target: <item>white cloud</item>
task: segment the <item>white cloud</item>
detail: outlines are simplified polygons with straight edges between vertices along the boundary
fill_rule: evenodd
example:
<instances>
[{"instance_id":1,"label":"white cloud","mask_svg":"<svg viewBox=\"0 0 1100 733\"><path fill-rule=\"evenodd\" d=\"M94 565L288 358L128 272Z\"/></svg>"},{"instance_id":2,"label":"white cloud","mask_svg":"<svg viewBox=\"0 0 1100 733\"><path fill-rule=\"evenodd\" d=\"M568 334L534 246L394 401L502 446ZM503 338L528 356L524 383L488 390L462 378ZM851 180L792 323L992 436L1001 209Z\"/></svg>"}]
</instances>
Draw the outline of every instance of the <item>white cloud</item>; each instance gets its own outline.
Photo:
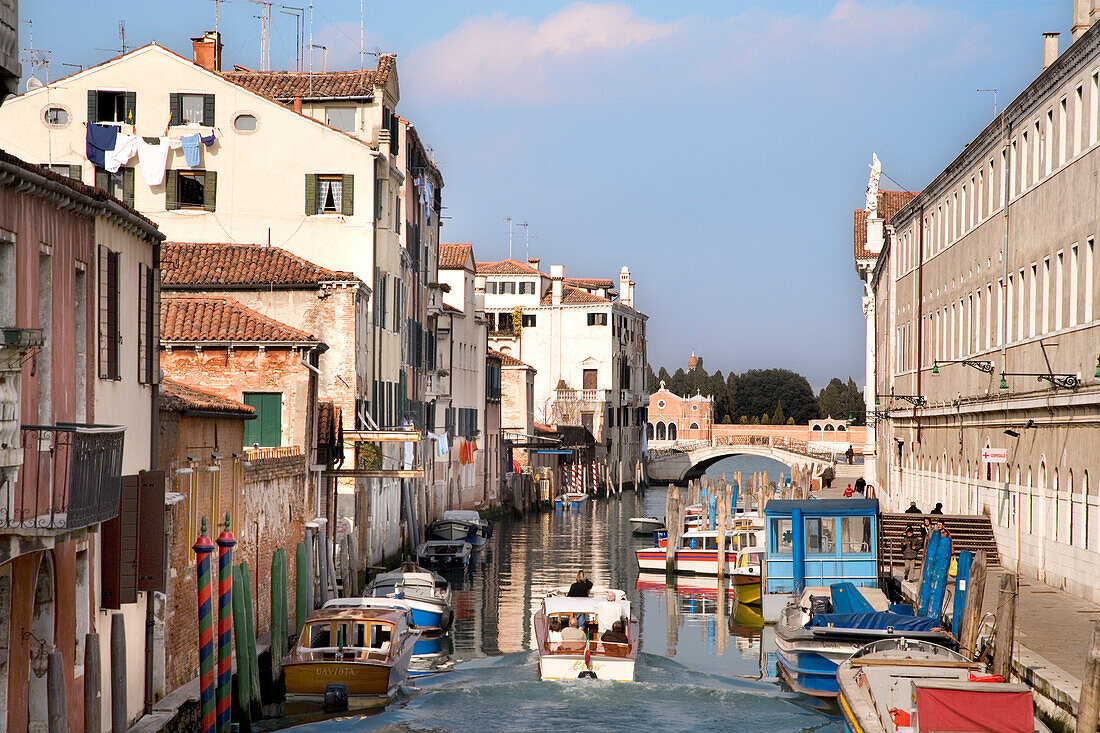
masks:
<instances>
[{"instance_id":1,"label":"white cloud","mask_svg":"<svg viewBox=\"0 0 1100 733\"><path fill-rule=\"evenodd\" d=\"M498 13L465 21L453 32L410 55L406 65L405 79L416 85L420 93L543 103L567 95L582 62L598 56L613 56L667 37L676 32L678 23L664 24L638 17L631 8L620 4L593 4L584 2L571 5L538 23L526 18L514 18Z\"/></svg>"}]
</instances>

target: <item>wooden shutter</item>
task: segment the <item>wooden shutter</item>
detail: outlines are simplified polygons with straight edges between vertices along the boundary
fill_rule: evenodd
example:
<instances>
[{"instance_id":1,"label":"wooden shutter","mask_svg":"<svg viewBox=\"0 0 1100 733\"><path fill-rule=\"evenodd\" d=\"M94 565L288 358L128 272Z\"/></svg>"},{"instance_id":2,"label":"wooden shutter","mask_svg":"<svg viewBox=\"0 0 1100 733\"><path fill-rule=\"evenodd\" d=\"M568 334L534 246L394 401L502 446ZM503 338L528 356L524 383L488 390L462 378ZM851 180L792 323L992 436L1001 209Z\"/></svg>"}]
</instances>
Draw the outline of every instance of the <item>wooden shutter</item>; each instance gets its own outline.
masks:
<instances>
[{"instance_id":1,"label":"wooden shutter","mask_svg":"<svg viewBox=\"0 0 1100 733\"><path fill-rule=\"evenodd\" d=\"M217 184L217 172L207 170L204 174L204 203L203 208L207 211L215 211Z\"/></svg>"},{"instance_id":2,"label":"wooden shutter","mask_svg":"<svg viewBox=\"0 0 1100 733\"><path fill-rule=\"evenodd\" d=\"M135 169L132 167L125 167L120 169L123 179L123 202L129 207L133 208L135 204Z\"/></svg>"},{"instance_id":3,"label":"wooden shutter","mask_svg":"<svg viewBox=\"0 0 1100 733\"><path fill-rule=\"evenodd\" d=\"M121 495L118 515L102 524L101 562L102 608L117 609L123 604L136 602L137 585L138 515L139 477L135 475L124 475L121 480Z\"/></svg>"},{"instance_id":4,"label":"wooden shutter","mask_svg":"<svg viewBox=\"0 0 1100 733\"><path fill-rule=\"evenodd\" d=\"M166 172L165 187L165 195L166 193L165 206L166 210L174 210L179 208L177 192L178 186L178 171L170 170Z\"/></svg>"},{"instance_id":5,"label":"wooden shutter","mask_svg":"<svg viewBox=\"0 0 1100 733\"><path fill-rule=\"evenodd\" d=\"M82 181L82 166L78 164L76 165L69 165L69 177L74 180L78 181Z\"/></svg>"},{"instance_id":6,"label":"wooden shutter","mask_svg":"<svg viewBox=\"0 0 1100 733\"><path fill-rule=\"evenodd\" d=\"M376 178L374 182L375 210L375 220L377 221L381 220L383 211L383 202L382 198L383 190L382 180L380 178Z\"/></svg>"},{"instance_id":7,"label":"wooden shutter","mask_svg":"<svg viewBox=\"0 0 1100 733\"><path fill-rule=\"evenodd\" d=\"M181 95L178 93L170 93L170 126L182 125L182 104Z\"/></svg>"},{"instance_id":8,"label":"wooden shutter","mask_svg":"<svg viewBox=\"0 0 1100 733\"><path fill-rule=\"evenodd\" d=\"M97 166L95 169L95 186L106 191L108 186L108 174L106 170Z\"/></svg>"},{"instance_id":9,"label":"wooden shutter","mask_svg":"<svg viewBox=\"0 0 1100 733\"><path fill-rule=\"evenodd\" d=\"M316 214L318 209L317 204L317 192L318 178L317 174L306 174L305 179L305 213L307 216Z\"/></svg>"},{"instance_id":10,"label":"wooden shutter","mask_svg":"<svg viewBox=\"0 0 1100 733\"><path fill-rule=\"evenodd\" d=\"M147 354L146 348L147 344L148 314L147 306L149 301L148 280L147 274L149 270L143 263L139 263L138 268L139 303L137 331L138 341L138 383L143 384L148 383L147 377L148 373Z\"/></svg>"},{"instance_id":11,"label":"wooden shutter","mask_svg":"<svg viewBox=\"0 0 1100 733\"><path fill-rule=\"evenodd\" d=\"M203 121L203 126L210 127L215 127L215 94L204 94Z\"/></svg>"},{"instance_id":12,"label":"wooden shutter","mask_svg":"<svg viewBox=\"0 0 1100 733\"><path fill-rule=\"evenodd\" d=\"M263 406L260 429L261 433L261 446L281 446L281 407L282 393L268 393L263 395Z\"/></svg>"},{"instance_id":13,"label":"wooden shutter","mask_svg":"<svg viewBox=\"0 0 1100 733\"><path fill-rule=\"evenodd\" d=\"M257 393L244 393L242 402L254 408L255 412L255 417L245 421L243 443L245 448L249 448L256 444L261 444L260 435L261 410L260 397L262 396Z\"/></svg>"},{"instance_id":14,"label":"wooden shutter","mask_svg":"<svg viewBox=\"0 0 1100 733\"><path fill-rule=\"evenodd\" d=\"M142 540L137 558L137 591L165 592L165 473L161 471L143 471L139 474L138 513L138 524Z\"/></svg>"},{"instance_id":15,"label":"wooden shutter","mask_svg":"<svg viewBox=\"0 0 1100 733\"><path fill-rule=\"evenodd\" d=\"M125 122L131 125L136 125L136 92L124 92L124 110Z\"/></svg>"},{"instance_id":16,"label":"wooden shutter","mask_svg":"<svg viewBox=\"0 0 1100 733\"><path fill-rule=\"evenodd\" d=\"M88 90L88 123L94 123L98 122L98 90Z\"/></svg>"},{"instance_id":17,"label":"wooden shutter","mask_svg":"<svg viewBox=\"0 0 1100 733\"><path fill-rule=\"evenodd\" d=\"M345 173L342 177L342 196L341 213L345 216L354 216L354 175Z\"/></svg>"},{"instance_id":18,"label":"wooden shutter","mask_svg":"<svg viewBox=\"0 0 1100 733\"><path fill-rule=\"evenodd\" d=\"M149 269L148 275L150 296L148 306L149 332L150 334L147 347L148 354L147 361L149 369L149 384L161 384L161 374L159 358L160 323L161 283L161 271L159 265ZM156 260L159 264L159 244L157 247Z\"/></svg>"},{"instance_id":19,"label":"wooden shutter","mask_svg":"<svg viewBox=\"0 0 1100 733\"><path fill-rule=\"evenodd\" d=\"M107 371L106 378L115 380L119 379L119 348L120 344L119 319L119 253L108 249L106 259L107 270L106 275L106 349Z\"/></svg>"},{"instance_id":20,"label":"wooden shutter","mask_svg":"<svg viewBox=\"0 0 1100 733\"><path fill-rule=\"evenodd\" d=\"M108 298L107 281L108 264L107 266L108 251L105 246L99 244L98 251L97 269L98 289L98 315L97 319L98 329L98 370L100 378L108 379L107 340L107 326L108 322L107 307ZM98 177L100 168L95 171Z\"/></svg>"}]
</instances>

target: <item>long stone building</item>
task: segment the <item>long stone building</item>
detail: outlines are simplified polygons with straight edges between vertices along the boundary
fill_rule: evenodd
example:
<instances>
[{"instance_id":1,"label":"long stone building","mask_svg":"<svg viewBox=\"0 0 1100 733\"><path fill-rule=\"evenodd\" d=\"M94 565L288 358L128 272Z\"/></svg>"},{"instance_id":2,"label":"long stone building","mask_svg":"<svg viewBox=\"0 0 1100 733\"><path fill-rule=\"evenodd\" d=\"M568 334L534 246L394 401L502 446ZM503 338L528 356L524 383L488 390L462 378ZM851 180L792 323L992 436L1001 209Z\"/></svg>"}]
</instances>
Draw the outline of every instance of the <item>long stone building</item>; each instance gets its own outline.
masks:
<instances>
[{"instance_id":1,"label":"long stone building","mask_svg":"<svg viewBox=\"0 0 1100 733\"><path fill-rule=\"evenodd\" d=\"M869 249L879 249L869 279L874 319L872 391L880 415L873 446L879 491L885 509L900 510L915 500L923 509L941 501L948 513L989 515L1004 563L1031 577L1092 600L1100 596L1100 424L1100 275L1096 240L1100 232L1100 181L1100 4L1076 0L1072 44L1059 56L1056 34L1046 34L1043 70L941 173L886 221L878 215L865 216L865 230L856 232L857 265L861 236Z\"/></svg>"}]
</instances>

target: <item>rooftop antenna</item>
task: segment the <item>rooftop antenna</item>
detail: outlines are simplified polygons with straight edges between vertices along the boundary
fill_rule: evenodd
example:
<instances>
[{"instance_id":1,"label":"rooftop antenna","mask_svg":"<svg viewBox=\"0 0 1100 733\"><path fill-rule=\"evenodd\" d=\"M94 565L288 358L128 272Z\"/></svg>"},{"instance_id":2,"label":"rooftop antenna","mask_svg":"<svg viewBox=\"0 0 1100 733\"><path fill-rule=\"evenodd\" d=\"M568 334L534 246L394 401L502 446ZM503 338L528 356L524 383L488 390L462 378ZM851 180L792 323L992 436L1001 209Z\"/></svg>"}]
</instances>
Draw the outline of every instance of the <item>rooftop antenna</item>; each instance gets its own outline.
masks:
<instances>
[{"instance_id":1,"label":"rooftop antenna","mask_svg":"<svg viewBox=\"0 0 1100 733\"><path fill-rule=\"evenodd\" d=\"M219 33L219 4L229 0L209 0L214 3L215 13L215 25L214 29L215 33Z\"/></svg>"},{"instance_id":2,"label":"rooftop antenna","mask_svg":"<svg viewBox=\"0 0 1100 733\"><path fill-rule=\"evenodd\" d=\"M979 93L993 93L993 112L995 118L998 114L997 93L998 91L995 87L990 89L981 89L975 90Z\"/></svg>"},{"instance_id":3,"label":"rooftop antenna","mask_svg":"<svg viewBox=\"0 0 1100 733\"><path fill-rule=\"evenodd\" d=\"M529 259L529 246L531 237L529 231L529 224L525 221L518 225L521 226L525 229L525 259Z\"/></svg>"},{"instance_id":4,"label":"rooftop antenna","mask_svg":"<svg viewBox=\"0 0 1100 733\"><path fill-rule=\"evenodd\" d=\"M311 62L312 60L312 49L318 49L322 50L322 71L323 73L327 71L327 46L318 44L311 44Z\"/></svg>"},{"instance_id":5,"label":"rooftop antenna","mask_svg":"<svg viewBox=\"0 0 1100 733\"><path fill-rule=\"evenodd\" d=\"M309 12L309 45L310 49L309 58L309 75L308 90L311 97L312 97L312 85L313 63L313 37L312 33L313 23L313 4L312 0L308 4Z\"/></svg>"},{"instance_id":6,"label":"rooftop antenna","mask_svg":"<svg viewBox=\"0 0 1100 733\"><path fill-rule=\"evenodd\" d=\"M34 46L33 35L33 21L27 20L19 22L28 24L28 48L22 50L26 58L31 67L30 75L33 79L33 75L38 68L46 67L46 85L50 82L52 55L52 50L36 50ZM32 86L28 88L38 88Z\"/></svg>"},{"instance_id":7,"label":"rooftop antenna","mask_svg":"<svg viewBox=\"0 0 1100 733\"><path fill-rule=\"evenodd\" d=\"M119 20L119 30L120 44L123 56L128 51L125 39L125 31L124 20ZM215 0L215 7L217 7L217 3L225 1L226 0Z\"/></svg>"},{"instance_id":8,"label":"rooftop antenna","mask_svg":"<svg viewBox=\"0 0 1100 733\"><path fill-rule=\"evenodd\" d=\"M360 37L359 42L360 48L359 55L361 72L364 68L364 7L363 0L360 0Z\"/></svg>"},{"instance_id":9,"label":"rooftop antenna","mask_svg":"<svg viewBox=\"0 0 1100 733\"><path fill-rule=\"evenodd\" d=\"M260 48L260 62L259 66L261 71L270 71L271 26L270 15L270 10L273 3L269 0L249 0L250 3L261 5L261 13L258 17L261 21Z\"/></svg>"},{"instance_id":10,"label":"rooftop antenna","mask_svg":"<svg viewBox=\"0 0 1100 733\"><path fill-rule=\"evenodd\" d=\"M304 22L304 9L300 7L288 6L282 6L280 12L295 17L296 43L296 71L302 71L302 47L301 36L302 34L301 27Z\"/></svg>"},{"instance_id":11,"label":"rooftop antenna","mask_svg":"<svg viewBox=\"0 0 1100 733\"><path fill-rule=\"evenodd\" d=\"M508 222L508 258L512 260L512 247L513 225L513 221L511 217L504 217L504 220Z\"/></svg>"}]
</instances>

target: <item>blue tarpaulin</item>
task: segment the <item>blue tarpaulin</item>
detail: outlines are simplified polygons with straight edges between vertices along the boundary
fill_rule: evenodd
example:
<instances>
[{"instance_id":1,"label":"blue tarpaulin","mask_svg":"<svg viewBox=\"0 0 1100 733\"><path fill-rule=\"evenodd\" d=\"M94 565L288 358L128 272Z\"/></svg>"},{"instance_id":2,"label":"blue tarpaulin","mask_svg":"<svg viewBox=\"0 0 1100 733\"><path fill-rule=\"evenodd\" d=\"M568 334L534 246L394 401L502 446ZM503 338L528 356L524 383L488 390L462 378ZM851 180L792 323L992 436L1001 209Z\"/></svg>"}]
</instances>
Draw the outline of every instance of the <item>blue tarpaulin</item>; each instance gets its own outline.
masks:
<instances>
[{"instance_id":1,"label":"blue tarpaulin","mask_svg":"<svg viewBox=\"0 0 1100 733\"><path fill-rule=\"evenodd\" d=\"M830 592L833 610L834 614L846 614L874 612L874 608L870 603L857 589L852 582L842 582L830 585Z\"/></svg>"},{"instance_id":2,"label":"blue tarpaulin","mask_svg":"<svg viewBox=\"0 0 1100 733\"><path fill-rule=\"evenodd\" d=\"M814 615L807 628L832 626L838 628L868 630L885 630L890 626L896 631L910 631L917 632L932 631L940 626L940 622L936 619L925 617L904 615L885 612L875 612L871 613L846 613L818 614Z\"/></svg>"}]
</instances>

